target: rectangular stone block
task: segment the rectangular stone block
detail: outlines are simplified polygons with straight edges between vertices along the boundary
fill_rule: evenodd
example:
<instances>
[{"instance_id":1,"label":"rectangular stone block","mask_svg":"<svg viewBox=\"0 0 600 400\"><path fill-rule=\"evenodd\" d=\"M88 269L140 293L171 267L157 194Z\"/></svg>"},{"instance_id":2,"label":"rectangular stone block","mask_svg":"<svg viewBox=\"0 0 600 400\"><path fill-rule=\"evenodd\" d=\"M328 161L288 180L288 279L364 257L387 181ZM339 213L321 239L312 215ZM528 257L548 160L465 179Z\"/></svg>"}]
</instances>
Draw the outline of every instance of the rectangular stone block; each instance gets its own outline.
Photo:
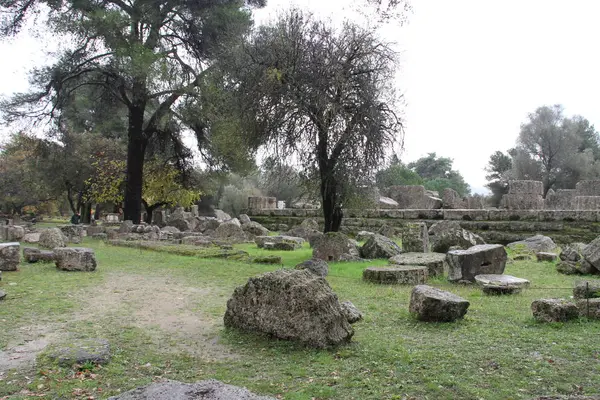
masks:
<instances>
[{"instance_id":1,"label":"rectangular stone block","mask_svg":"<svg viewBox=\"0 0 600 400\"><path fill-rule=\"evenodd\" d=\"M410 223L405 225L402 231L402 248L403 252L425 253L429 252L429 238L427 225L424 223Z\"/></svg>"},{"instance_id":2,"label":"rectangular stone block","mask_svg":"<svg viewBox=\"0 0 600 400\"><path fill-rule=\"evenodd\" d=\"M575 196L577 195L577 191L573 189L560 189L555 192L553 191L549 191L546 197L545 202L545 209L554 210L571 210L575 209L574 200Z\"/></svg>"},{"instance_id":3,"label":"rectangular stone block","mask_svg":"<svg viewBox=\"0 0 600 400\"><path fill-rule=\"evenodd\" d=\"M574 198L575 204L575 210L600 210L600 196L577 196Z\"/></svg>"},{"instance_id":4,"label":"rectangular stone block","mask_svg":"<svg viewBox=\"0 0 600 400\"><path fill-rule=\"evenodd\" d=\"M502 198L502 204L506 209L513 210L540 210L544 209L544 200L542 195L532 194L505 194Z\"/></svg>"},{"instance_id":5,"label":"rectangular stone block","mask_svg":"<svg viewBox=\"0 0 600 400\"><path fill-rule=\"evenodd\" d=\"M541 181L527 180L513 180L509 182L509 194L530 194L543 196L543 184Z\"/></svg>"},{"instance_id":6,"label":"rectangular stone block","mask_svg":"<svg viewBox=\"0 0 600 400\"><path fill-rule=\"evenodd\" d=\"M432 220L443 219L443 211L445 210L439 209L430 210L424 209L408 209L404 211L404 219L421 219L426 220L430 219Z\"/></svg>"},{"instance_id":7,"label":"rectangular stone block","mask_svg":"<svg viewBox=\"0 0 600 400\"><path fill-rule=\"evenodd\" d=\"M400 210L396 209L397 210L379 210L379 218L403 219L404 217L404 210Z\"/></svg>"},{"instance_id":8,"label":"rectangular stone block","mask_svg":"<svg viewBox=\"0 0 600 400\"><path fill-rule=\"evenodd\" d=\"M600 196L600 180L584 180L576 183L576 189L577 193L576 196Z\"/></svg>"}]
</instances>

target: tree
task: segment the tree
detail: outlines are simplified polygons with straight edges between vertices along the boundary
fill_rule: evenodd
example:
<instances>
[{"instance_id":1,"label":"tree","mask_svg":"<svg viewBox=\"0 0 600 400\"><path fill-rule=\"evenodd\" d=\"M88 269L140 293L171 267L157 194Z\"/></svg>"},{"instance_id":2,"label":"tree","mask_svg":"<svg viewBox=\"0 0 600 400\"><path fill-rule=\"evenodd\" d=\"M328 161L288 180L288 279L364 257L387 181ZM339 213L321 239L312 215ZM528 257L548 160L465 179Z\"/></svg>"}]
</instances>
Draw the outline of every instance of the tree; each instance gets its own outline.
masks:
<instances>
[{"instance_id":1,"label":"tree","mask_svg":"<svg viewBox=\"0 0 600 400\"><path fill-rule=\"evenodd\" d=\"M79 90L85 90L95 96L98 110L116 103L127 111L127 158L124 217L139 223L142 199L144 161L149 141L158 135L177 139L182 129L191 128L203 144L211 128L201 116L202 104L200 87L222 52L236 44L251 26L250 11L243 5L264 6L264 0L161 0L148 2L143 0L5 0L0 3L0 11L5 15L1 27L3 36L16 34L30 14L46 13L49 30L75 45L62 52L53 66L32 71L34 89L29 93L19 94L3 104L5 118L10 121L22 118L44 118L60 119L61 112Z\"/></svg>"},{"instance_id":2,"label":"tree","mask_svg":"<svg viewBox=\"0 0 600 400\"><path fill-rule=\"evenodd\" d=\"M307 195L308 191L305 181L299 171L289 165L283 164L276 158L270 157L263 162L261 167L259 187L265 195L275 197L279 200L284 201L289 207L296 201L300 200L303 196Z\"/></svg>"},{"instance_id":3,"label":"tree","mask_svg":"<svg viewBox=\"0 0 600 400\"><path fill-rule=\"evenodd\" d=\"M497 151L491 155L488 164L485 168L486 173L487 171L486 179L488 182L487 187L491 190L492 194L491 201L493 206L498 207L503 195L508 193L508 187L509 175L512 168L512 159L509 154L506 154L500 151Z\"/></svg>"},{"instance_id":4,"label":"tree","mask_svg":"<svg viewBox=\"0 0 600 400\"><path fill-rule=\"evenodd\" d=\"M470 192L469 185L465 182L463 176L457 171L452 169L453 163L452 159L445 157L438 157L435 152L428 155L408 164L408 167L422 178L424 186L429 190L437 191L441 193L445 188L451 188L456 191L462 196L467 196Z\"/></svg>"},{"instance_id":5,"label":"tree","mask_svg":"<svg viewBox=\"0 0 600 400\"><path fill-rule=\"evenodd\" d=\"M240 95L244 103L242 108L252 135L260 136L285 156L295 155L307 171L317 169L326 232L339 230L343 216L342 207L349 187L359 188L373 181L373 171L399 138L403 128L396 112L397 97L394 91L394 78L396 67L396 55L389 44L379 39L373 31L364 29L347 22L338 30L298 10L292 10L270 25L259 28L251 38L246 51L240 61Z\"/></svg>"},{"instance_id":6,"label":"tree","mask_svg":"<svg viewBox=\"0 0 600 400\"><path fill-rule=\"evenodd\" d=\"M381 190L391 186L400 185L423 185L423 179L415 172L402 163L399 159L395 158L390 165L386 168L377 172L376 175L376 181L377 187Z\"/></svg>"},{"instance_id":7,"label":"tree","mask_svg":"<svg viewBox=\"0 0 600 400\"><path fill-rule=\"evenodd\" d=\"M598 135L593 126L582 117L578 116L571 118L564 117L562 105L540 107L528 115L528 121L522 124L513 158L513 176L518 179L534 179L543 181L544 197L551 188L574 188L578 180L599 177L598 158L600 151Z\"/></svg>"}]
</instances>

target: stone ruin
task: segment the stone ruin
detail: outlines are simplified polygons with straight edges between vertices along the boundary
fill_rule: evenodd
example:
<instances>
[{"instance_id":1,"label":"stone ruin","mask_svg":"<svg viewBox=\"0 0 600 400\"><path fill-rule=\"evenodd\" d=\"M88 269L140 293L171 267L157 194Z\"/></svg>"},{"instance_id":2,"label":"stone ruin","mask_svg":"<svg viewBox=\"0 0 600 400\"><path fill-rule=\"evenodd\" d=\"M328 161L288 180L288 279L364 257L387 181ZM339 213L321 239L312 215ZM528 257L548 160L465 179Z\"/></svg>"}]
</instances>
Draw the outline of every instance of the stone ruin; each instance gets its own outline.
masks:
<instances>
[{"instance_id":1,"label":"stone ruin","mask_svg":"<svg viewBox=\"0 0 600 400\"><path fill-rule=\"evenodd\" d=\"M252 211L256 210L277 209L277 199L274 197L252 196L248 198L248 210Z\"/></svg>"},{"instance_id":2,"label":"stone ruin","mask_svg":"<svg viewBox=\"0 0 600 400\"><path fill-rule=\"evenodd\" d=\"M544 209L543 188L542 182L529 180L530 181L518 181L509 181L509 190L508 194L503 195L501 203L502 207L513 210L539 210Z\"/></svg>"}]
</instances>

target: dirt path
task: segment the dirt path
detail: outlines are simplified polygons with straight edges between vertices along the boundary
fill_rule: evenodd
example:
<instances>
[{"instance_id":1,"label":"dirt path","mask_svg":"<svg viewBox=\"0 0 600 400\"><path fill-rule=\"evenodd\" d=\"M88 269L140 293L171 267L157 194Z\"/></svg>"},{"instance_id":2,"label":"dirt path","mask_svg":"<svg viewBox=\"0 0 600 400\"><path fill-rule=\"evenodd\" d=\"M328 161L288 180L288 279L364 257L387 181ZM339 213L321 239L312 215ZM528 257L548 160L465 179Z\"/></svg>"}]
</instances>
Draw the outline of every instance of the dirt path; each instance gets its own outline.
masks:
<instances>
[{"instance_id":1,"label":"dirt path","mask_svg":"<svg viewBox=\"0 0 600 400\"><path fill-rule=\"evenodd\" d=\"M32 367L38 354L51 344L63 341L73 333L72 326L79 322L86 321L110 324L110 329L118 329L132 326L143 329L158 343L169 343L155 351L174 352L186 352L196 357L213 360L236 357L228 348L218 343L218 334L222 324L222 318L210 314L210 309L222 294L219 289L203 287L201 283L196 286L191 286L179 278L153 275L149 276L118 273L112 273L107 275L103 284L92 289L81 299L82 307L66 320L73 322L57 324L50 322L22 328L15 332L15 339L8 344L6 351L0 352L0 378L10 369L24 369Z\"/></svg>"}]
</instances>

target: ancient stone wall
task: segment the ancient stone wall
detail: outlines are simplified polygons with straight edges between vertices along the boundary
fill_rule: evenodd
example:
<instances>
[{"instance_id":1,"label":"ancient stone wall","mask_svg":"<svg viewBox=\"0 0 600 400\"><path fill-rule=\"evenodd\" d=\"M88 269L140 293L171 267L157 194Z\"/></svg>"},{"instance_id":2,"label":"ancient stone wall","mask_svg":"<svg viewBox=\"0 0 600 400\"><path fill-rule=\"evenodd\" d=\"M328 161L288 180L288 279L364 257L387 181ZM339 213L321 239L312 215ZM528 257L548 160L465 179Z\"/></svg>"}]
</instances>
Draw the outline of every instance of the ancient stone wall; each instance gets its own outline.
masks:
<instances>
[{"instance_id":1,"label":"ancient stone wall","mask_svg":"<svg viewBox=\"0 0 600 400\"><path fill-rule=\"evenodd\" d=\"M543 190L543 186L542 182L529 180L520 181L514 180L509 182L509 193L504 195L501 203L502 207L511 210L540 210L544 208Z\"/></svg>"},{"instance_id":2,"label":"ancient stone wall","mask_svg":"<svg viewBox=\"0 0 600 400\"><path fill-rule=\"evenodd\" d=\"M251 196L253 197L248 197L248 210L268 210L277 209L277 198L273 197Z\"/></svg>"}]
</instances>

